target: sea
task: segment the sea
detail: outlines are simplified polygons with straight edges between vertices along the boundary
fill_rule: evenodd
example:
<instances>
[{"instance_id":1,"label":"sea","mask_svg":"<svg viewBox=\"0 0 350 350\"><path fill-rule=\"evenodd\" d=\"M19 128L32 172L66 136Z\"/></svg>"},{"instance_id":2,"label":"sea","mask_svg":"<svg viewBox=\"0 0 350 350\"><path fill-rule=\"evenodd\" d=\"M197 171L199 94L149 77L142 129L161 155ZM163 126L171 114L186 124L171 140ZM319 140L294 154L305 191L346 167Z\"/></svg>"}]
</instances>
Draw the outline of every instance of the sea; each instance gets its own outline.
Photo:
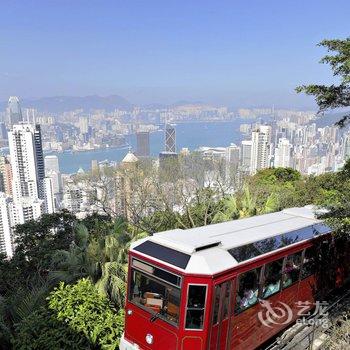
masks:
<instances>
[{"instance_id":1,"label":"sea","mask_svg":"<svg viewBox=\"0 0 350 350\"><path fill-rule=\"evenodd\" d=\"M239 144L244 139L244 135L241 134L239 128L242 123L250 123L253 121L238 119L232 121L214 122L189 122L176 124L176 147L178 152L185 147L192 151L202 146L215 147L226 147L233 143ZM48 154L58 155L60 169L61 173L69 174L76 173L80 167L85 171L91 170L91 161L96 160L100 162L105 161L121 161L130 149L136 151L136 136L134 134L126 136L127 146L118 148L107 148L95 150L79 152L64 152L60 153L52 152ZM164 151L164 130L159 130L150 134L150 148L151 156L156 157L160 152Z\"/></svg>"}]
</instances>

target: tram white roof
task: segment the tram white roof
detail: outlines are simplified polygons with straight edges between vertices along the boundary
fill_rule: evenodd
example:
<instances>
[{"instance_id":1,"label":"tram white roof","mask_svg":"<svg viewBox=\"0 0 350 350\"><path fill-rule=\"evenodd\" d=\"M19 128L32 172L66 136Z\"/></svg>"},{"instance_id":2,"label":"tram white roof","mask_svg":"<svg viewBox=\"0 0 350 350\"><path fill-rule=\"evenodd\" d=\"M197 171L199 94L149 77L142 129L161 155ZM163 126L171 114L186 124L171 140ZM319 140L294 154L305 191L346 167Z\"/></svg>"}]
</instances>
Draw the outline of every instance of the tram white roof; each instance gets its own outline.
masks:
<instances>
[{"instance_id":1,"label":"tram white roof","mask_svg":"<svg viewBox=\"0 0 350 350\"><path fill-rule=\"evenodd\" d=\"M279 235L301 229L322 222L315 216L316 208L312 206L305 206L307 207L284 209L283 211L267 214L216 224L184 230L178 229L157 233L133 244L132 249L138 250L137 247L146 241L149 241L164 247L186 254L190 256L188 263L184 270L189 273L208 274L210 275L218 273L236 265L240 263L227 251L231 249L242 246L262 240L275 237Z\"/></svg>"}]
</instances>

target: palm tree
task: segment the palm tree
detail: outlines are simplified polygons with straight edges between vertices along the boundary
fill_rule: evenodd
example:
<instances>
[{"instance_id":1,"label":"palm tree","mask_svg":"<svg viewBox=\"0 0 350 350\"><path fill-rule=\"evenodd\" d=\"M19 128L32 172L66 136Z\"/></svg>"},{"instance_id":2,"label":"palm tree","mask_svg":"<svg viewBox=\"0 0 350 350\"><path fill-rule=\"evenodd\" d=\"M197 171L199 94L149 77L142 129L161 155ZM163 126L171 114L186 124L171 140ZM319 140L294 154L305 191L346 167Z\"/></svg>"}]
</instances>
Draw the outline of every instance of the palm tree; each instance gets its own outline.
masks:
<instances>
[{"instance_id":1,"label":"palm tree","mask_svg":"<svg viewBox=\"0 0 350 350\"><path fill-rule=\"evenodd\" d=\"M81 278L93 275L95 272L95 267L92 262L88 258L87 251L89 244L89 233L86 227L82 223L78 223L75 228L75 238L68 250L59 250L54 253L51 260L52 269L49 273L49 280L53 283L61 281L68 283L72 283Z\"/></svg>"},{"instance_id":2,"label":"palm tree","mask_svg":"<svg viewBox=\"0 0 350 350\"><path fill-rule=\"evenodd\" d=\"M96 286L101 293L108 295L110 299L118 308L124 305L126 289L127 263L127 252L133 242L148 235L127 224L124 220L119 218L114 221L113 232L107 235L97 242L92 243L90 247L91 251L94 251L94 255L98 258L97 262L98 268L101 272L100 277L96 282Z\"/></svg>"},{"instance_id":3,"label":"palm tree","mask_svg":"<svg viewBox=\"0 0 350 350\"><path fill-rule=\"evenodd\" d=\"M29 286L25 286L19 287L16 291L14 290L4 296L0 296L0 341L1 349L11 349L11 340L14 330L14 326L26 318L46 302L46 298L49 292L52 287L48 281L39 276L33 278Z\"/></svg>"},{"instance_id":4,"label":"palm tree","mask_svg":"<svg viewBox=\"0 0 350 350\"><path fill-rule=\"evenodd\" d=\"M87 228L84 224L80 223L76 226L75 235L75 239L68 250L61 250L56 252L52 259L52 265L54 268L49 275L51 281L63 281L67 283L72 283L83 277L89 277L94 281L97 288L102 294L107 295L117 308L123 307L126 289L127 261L127 253L131 243L147 235L126 223L125 219L117 218L112 223L106 222L103 226L99 225L99 229L103 230L98 237L95 231L91 237Z\"/></svg>"},{"instance_id":5,"label":"palm tree","mask_svg":"<svg viewBox=\"0 0 350 350\"><path fill-rule=\"evenodd\" d=\"M255 198L251 195L249 188L249 187L246 183L243 188L243 194L241 200L241 206L239 214L240 217L247 217L255 215L257 210L256 207L256 202Z\"/></svg>"}]
</instances>

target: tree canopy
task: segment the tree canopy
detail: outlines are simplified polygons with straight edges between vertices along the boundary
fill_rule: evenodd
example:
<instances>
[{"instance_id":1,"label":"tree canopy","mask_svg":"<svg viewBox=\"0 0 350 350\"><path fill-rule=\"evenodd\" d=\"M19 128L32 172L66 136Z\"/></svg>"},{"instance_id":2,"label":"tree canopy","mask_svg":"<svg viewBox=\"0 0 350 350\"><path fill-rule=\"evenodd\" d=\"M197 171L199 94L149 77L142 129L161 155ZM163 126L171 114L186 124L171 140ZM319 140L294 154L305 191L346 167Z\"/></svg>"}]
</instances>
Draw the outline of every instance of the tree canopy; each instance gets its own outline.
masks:
<instances>
[{"instance_id":1,"label":"tree canopy","mask_svg":"<svg viewBox=\"0 0 350 350\"><path fill-rule=\"evenodd\" d=\"M333 72L333 74L339 82L328 86L320 84L302 85L296 88L296 92L302 92L314 96L319 108L319 112L324 112L339 108L346 108L350 106L350 38L342 39L324 40L318 45L326 48L329 53L322 58L320 62L321 63L329 64ZM350 121L350 115L348 110L337 123L341 127L345 126Z\"/></svg>"}]
</instances>

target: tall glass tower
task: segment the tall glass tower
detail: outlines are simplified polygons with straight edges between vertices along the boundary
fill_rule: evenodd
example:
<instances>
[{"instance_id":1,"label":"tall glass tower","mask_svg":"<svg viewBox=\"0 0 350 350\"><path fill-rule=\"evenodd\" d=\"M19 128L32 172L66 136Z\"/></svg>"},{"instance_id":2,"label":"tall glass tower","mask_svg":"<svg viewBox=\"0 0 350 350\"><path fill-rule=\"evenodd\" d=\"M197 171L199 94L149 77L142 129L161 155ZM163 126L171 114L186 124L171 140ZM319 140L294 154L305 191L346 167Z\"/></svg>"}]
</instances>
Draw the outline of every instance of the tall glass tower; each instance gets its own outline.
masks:
<instances>
[{"instance_id":1,"label":"tall glass tower","mask_svg":"<svg viewBox=\"0 0 350 350\"><path fill-rule=\"evenodd\" d=\"M176 133L174 125L168 124L166 124L165 129L165 151L167 152L176 153Z\"/></svg>"},{"instance_id":2,"label":"tall glass tower","mask_svg":"<svg viewBox=\"0 0 350 350\"><path fill-rule=\"evenodd\" d=\"M15 124L19 123L19 122L23 121L21 108L20 105L18 97L14 96L12 96L9 98L7 111L8 113L8 118L9 126L11 127Z\"/></svg>"}]
</instances>

